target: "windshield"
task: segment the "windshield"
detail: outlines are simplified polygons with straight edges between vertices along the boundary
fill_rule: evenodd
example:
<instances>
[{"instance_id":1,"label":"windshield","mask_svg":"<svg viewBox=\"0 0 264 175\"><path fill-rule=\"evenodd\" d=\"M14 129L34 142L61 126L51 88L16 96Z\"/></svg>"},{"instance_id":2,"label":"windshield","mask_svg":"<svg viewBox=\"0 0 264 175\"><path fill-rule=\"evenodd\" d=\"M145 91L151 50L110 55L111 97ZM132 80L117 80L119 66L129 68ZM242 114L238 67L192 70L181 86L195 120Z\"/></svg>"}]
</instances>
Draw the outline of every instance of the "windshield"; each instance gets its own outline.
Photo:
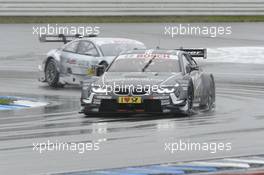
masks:
<instances>
[{"instance_id":1,"label":"windshield","mask_svg":"<svg viewBox=\"0 0 264 175\"><path fill-rule=\"evenodd\" d=\"M147 63L148 65L148 63L150 59L134 58L121 58L123 59L118 59L112 63L113 64L109 67L108 72L142 72L142 70ZM173 59L155 58L157 59L153 59L152 61L144 71L145 72L181 72L179 64L179 62L177 59Z\"/></svg>"},{"instance_id":2,"label":"windshield","mask_svg":"<svg viewBox=\"0 0 264 175\"><path fill-rule=\"evenodd\" d=\"M116 56L120 54L120 52L136 49L145 49L145 46L140 44L130 43L108 43L106 44L102 44L100 47L101 50L104 56Z\"/></svg>"}]
</instances>

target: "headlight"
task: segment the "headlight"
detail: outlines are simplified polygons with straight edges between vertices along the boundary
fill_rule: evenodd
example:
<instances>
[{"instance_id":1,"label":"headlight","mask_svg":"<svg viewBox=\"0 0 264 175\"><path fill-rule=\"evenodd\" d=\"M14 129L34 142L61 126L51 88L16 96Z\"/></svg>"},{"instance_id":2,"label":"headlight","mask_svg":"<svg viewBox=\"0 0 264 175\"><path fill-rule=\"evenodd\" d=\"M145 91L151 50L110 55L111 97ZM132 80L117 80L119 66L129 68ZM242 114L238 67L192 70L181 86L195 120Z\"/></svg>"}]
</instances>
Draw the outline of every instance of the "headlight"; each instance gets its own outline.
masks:
<instances>
[{"instance_id":1,"label":"headlight","mask_svg":"<svg viewBox=\"0 0 264 175\"><path fill-rule=\"evenodd\" d=\"M96 87L92 87L92 92L97 93L107 93L107 89L106 88Z\"/></svg>"},{"instance_id":2,"label":"headlight","mask_svg":"<svg viewBox=\"0 0 264 175\"><path fill-rule=\"evenodd\" d=\"M171 93L175 92L175 89L180 85L177 83L173 86L161 86L157 91L157 93Z\"/></svg>"},{"instance_id":3,"label":"headlight","mask_svg":"<svg viewBox=\"0 0 264 175\"><path fill-rule=\"evenodd\" d=\"M173 88L160 88L162 89L158 89L157 92L158 93L172 93L176 90Z\"/></svg>"},{"instance_id":4,"label":"headlight","mask_svg":"<svg viewBox=\"0 0 264 175\"><path fill-rule=\"evenodd\" d=\"M179 83L177 83L173 86L175 87L179 87Z\"/></svg>"}]
</instances>

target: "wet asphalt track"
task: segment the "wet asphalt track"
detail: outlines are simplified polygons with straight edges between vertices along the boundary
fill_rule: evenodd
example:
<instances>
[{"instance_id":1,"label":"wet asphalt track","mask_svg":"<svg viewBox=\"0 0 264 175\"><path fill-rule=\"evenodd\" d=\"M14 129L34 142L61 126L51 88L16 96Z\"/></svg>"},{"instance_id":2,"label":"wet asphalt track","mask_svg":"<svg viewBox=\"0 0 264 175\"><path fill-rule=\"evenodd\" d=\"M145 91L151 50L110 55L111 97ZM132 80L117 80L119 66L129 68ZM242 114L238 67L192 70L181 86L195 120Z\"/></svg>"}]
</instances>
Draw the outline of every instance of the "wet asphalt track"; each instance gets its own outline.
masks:
<instances>
[{"instance_id":1,"label":"wet asphalt track","mask_svg":"<svg viewBox=\"0 0 264 175\"><path fill-rule=\"evenodd\" d=\"M32 97L52 103L48 107L11 111L0 111L0 174L38 174L81 170L98 169L139 165L225 157L234 156L264 154L264 111L263 107L264 101L264 65L258 64L234 64L205 62L201 63L205 71L211 72L215 75L217 99L215 112L206 112L198 111L190 117L154 116L113 116L86 118L82 115L78 114L80 91L79 87L69 87L62 89L52 89L37 81L37 72L38 56L53 47L48 44L39 44L32 34L32 25L1 25L1 31L0 83L0 95L14 95ZM264 39L262 32L264 23L249 24L232 24L234 35L220 38L186 37L181 37L177 40L164 37L161 43L162 47L170 47L176 42L174 49L180 45L188 45L192 47L251 46L262 46ZM159 24L144 24L139 27L131 24L117 25L102 25L104 36L120 36L138 39L153 47L163 31ZM177 152L173 154L164 151L164 143L188 139L193 142L232 142L232 150L228 152L220 151L214 154L203 151ZM88 151L81 155L76 152L45 152L41 154L32 150L32 144L38 142L48 142L46 140L64 142L100 142L100 151Z\"/></svg>"}]
</instances>

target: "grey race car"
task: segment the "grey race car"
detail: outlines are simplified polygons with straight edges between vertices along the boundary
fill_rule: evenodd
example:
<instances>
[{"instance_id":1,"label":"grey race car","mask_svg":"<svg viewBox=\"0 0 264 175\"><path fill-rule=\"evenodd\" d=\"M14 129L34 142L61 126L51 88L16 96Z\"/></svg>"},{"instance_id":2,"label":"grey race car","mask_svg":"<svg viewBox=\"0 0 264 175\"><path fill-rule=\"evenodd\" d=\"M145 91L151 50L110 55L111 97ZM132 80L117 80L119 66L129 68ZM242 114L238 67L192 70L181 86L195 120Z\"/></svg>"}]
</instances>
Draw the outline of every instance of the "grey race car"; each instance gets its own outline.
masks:
<instances>
[{"instance_id":1,"label":"grey race car","mask_svg":"<svg viewBox=\"0 0 264 175\"><path fill-rule=\"evenodd\" d=\"M82 87L81 105L82 105L81 113L88 115L96 113L118 113L122 112L129 113L183 113L188 115L192 113L192 110L195 105L207 110L213 109L215 105L215 86L213 74L204 73L192 57L205 57L206 53L206 49L192 49L162 50L154 50L136 50L121 54L111 63L105 72L98 80L93 83L84 83ZM96 69L100 72L102 70Z\"/></svg>"},{"instance_id":2,"label":"grey race car","mask_svg":"<svg viewBox=\"0 0 264 175\"><path fill-rule=\"evenodd\" d=\"M137 48L137 49L141 49L146 48L144 44L138 41L130 39L122 38L106 38L91 36L82 37L81 39L79 35L69 36L61 35L44 35L40 37L40 42L64 42L65 44L60 48L49 51L39 66L40 77L39 80L43 82L47 82L51 87L60 87L66 84L80 84L84 79L92 81L96 77L95 70L96 66L100 65L106 68L119 53L125 51Z\"/></svg>"}]
</instances>

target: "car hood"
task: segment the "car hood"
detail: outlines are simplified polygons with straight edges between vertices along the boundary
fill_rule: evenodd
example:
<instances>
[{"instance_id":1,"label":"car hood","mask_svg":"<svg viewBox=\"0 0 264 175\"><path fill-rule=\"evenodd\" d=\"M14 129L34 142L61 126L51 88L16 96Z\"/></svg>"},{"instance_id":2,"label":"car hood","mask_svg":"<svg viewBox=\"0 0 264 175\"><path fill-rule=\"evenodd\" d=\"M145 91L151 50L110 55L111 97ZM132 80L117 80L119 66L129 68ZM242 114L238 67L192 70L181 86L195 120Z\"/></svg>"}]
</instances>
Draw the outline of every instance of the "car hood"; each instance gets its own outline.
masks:
<instances>
[{"instance_id":1,"label":"car hood","mask_svg":"<svg viewBox=\"0 0 264 175\"><path fill-rule=\"evenodd\" d=\"M130 72L126 73L122 72L105 72L105 74L96 82L102 85L135 85L133 86L142 85L150 85L148 86L155 85L174 85L179 82L177 81L183 78L182 72L178 73L165 73L145 72Z\"/></svg>"}]
</instances>

